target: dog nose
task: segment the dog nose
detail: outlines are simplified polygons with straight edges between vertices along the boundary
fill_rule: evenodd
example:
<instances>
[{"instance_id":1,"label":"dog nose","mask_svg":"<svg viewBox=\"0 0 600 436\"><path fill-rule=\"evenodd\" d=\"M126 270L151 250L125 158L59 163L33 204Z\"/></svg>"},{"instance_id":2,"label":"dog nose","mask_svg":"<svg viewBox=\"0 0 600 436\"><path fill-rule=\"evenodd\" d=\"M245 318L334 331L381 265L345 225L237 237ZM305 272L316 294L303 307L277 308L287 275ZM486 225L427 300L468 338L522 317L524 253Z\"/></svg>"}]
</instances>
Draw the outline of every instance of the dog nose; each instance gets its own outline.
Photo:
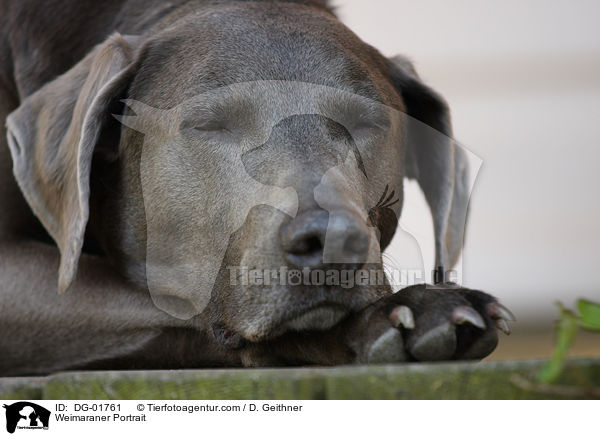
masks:
<instances>
[{"instance_id":1,"label":"dog nose","mask_svg":"<svg viewBox=\"0 0 600 436\"><path fill-rule=\"evenodd\" d=\"M298 215L283 229L282 238L283 251L287 262L296 267L314 269L330 263L332 268L339 269L357 269L365 263L369 247L369 236L367 227L358 216L348 211L336 211L331 214L324 209L307 211Z\"/></svg>"}]
</instances>

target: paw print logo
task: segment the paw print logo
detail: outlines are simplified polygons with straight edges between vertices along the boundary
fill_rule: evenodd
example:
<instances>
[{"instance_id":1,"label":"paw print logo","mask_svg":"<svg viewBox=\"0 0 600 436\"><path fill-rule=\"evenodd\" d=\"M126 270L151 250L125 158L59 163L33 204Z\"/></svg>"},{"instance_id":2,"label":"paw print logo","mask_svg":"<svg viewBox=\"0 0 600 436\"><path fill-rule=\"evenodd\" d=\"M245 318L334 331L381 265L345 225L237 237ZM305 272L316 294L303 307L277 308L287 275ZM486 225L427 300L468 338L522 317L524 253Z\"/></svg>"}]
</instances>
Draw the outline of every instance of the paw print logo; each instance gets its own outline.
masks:
<instances>
[{"instance_id":1,"label":"paw print logo","mask_svg":"<svg viewBox=\"0 0 600 436\"><path fill-rule=\"evenodd\" d=\"M288 273L288 284L291 285L295 286L300 284L302 280L301 276L301 272L298 270L289 270Z\"/></svg>"}]
</instances>

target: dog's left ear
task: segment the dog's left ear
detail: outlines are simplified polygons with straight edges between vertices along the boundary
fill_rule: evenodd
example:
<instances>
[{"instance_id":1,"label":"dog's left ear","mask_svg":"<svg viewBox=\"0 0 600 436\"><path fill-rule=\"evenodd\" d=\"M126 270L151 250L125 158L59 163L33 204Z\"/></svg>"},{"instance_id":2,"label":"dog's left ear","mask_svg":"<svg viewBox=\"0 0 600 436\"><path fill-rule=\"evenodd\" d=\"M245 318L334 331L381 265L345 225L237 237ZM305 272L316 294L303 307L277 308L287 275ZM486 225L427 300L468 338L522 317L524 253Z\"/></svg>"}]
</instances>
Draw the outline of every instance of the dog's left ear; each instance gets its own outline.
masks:
<instances>
[{"instance_id":1,"label":"dog's left ear","mask_svg":"<svg viewBox=\"0 0 600 436\"><path fill-rule=\"evenodd\" d=\"M398 56L389 60L390 78L404 101L407 114L407 142L404 173L405 177L417 180L424 194L432 213L434 227L436 256L436 271L440 268L451 268L459 258L463 242L469 197L468 184L468 163L466 155L453 141L449 109L447 104L441 96L421 81L411 63L405 58Z\"/></svg>"},{"instance_id":2,"label":"dog's left ear","mask_svg":"<svg viewBox=\"0 0 600 436\"><path fill-rule=\"evenodd\" d=\"M56 242L61 252L59 272L59 292L64 292L74 280L83 243L88 216L89 185L93 154L103 129L108 120L112 119L109 112L111 105L125 90L135 66L134 55L139 44L139 37L115 34L98 46L78 64L25 99L22 103L7 119L7 133L15 177L30 207Z\"/></svg>"}]
</instances>

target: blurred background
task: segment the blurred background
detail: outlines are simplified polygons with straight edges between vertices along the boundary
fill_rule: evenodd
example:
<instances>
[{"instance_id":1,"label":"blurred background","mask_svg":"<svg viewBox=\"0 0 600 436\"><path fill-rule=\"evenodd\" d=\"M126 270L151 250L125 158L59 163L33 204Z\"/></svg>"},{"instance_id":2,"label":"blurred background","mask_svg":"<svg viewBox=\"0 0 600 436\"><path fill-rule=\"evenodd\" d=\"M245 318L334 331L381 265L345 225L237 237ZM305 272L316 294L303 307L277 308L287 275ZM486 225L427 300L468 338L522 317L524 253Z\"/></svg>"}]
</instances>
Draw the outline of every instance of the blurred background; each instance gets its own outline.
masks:
<instances>
[{"instance_id":1,"label":"blurred background","mask_svg":"<svg viewBox=\"0 0 600 436\"><path fill-rule=\"evenodd\" d=\"M474 184L462 266L463 285L488 291L496 296L516 314L518 322L512 324L514 334L502 338L498 348L489 360L548 357L554 346L553 325L557 317L556 300L572 308L578 296L600 301L600 205L600 15L600 2L596 0L452 0L334 0L338 15L355 33L386 55L404 54L412 60L424 81L445 96L451 106L455 139L483 161ZM415 184L408 184L404 219L413 234L421 234L420 240L430 240L431 246L421 247L426 271L433 260L431 221L421 193ZM387 259L394 264L414 252L415 240L400 232L387 251ZM600 356L600 335L580 334L570 355Z\"/></svg>"}]
</instances>

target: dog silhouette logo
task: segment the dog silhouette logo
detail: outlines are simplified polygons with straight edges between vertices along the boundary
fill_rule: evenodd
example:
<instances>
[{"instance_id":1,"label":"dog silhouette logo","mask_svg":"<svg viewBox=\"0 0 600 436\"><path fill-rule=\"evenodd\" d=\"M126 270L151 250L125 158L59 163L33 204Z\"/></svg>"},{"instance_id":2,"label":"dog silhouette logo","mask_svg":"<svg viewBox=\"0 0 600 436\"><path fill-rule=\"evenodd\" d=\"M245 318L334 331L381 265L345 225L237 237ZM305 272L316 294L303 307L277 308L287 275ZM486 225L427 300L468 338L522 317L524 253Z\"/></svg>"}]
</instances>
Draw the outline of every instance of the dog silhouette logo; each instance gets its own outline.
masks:
<instances>
[{"instance_id":1,"label":"dog silhouette logo","mask_svg":"<svg viewBox=\"0 0 600 436\"><path fill-rule=\"evenodd\" d=\"M14 433L16 429L48 429L51 412L43 407L31 402L22 401L7 405L2 405L6 410L6 428L9 433Z\"/></svg>"}]
</instances>

